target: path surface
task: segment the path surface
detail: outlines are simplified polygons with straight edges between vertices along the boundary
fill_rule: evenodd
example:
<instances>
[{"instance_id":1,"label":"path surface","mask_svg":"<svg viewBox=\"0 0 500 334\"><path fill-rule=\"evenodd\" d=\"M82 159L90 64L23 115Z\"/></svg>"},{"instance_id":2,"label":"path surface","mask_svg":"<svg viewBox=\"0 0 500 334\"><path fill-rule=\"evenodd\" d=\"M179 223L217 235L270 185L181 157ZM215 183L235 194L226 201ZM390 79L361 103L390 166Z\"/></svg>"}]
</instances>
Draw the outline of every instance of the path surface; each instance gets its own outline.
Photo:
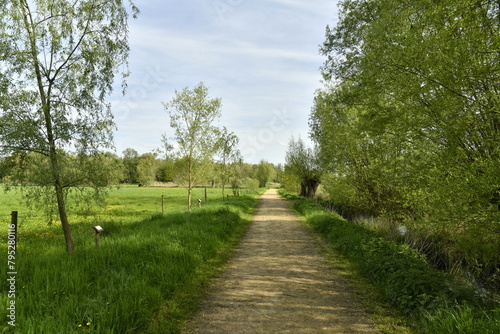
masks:
<instances>
[{"instance_id":1,"label":"path surface","mask_svg":"<svg viewBox=\"0 0 500 334\"><path fill-rule=\"evenodd\" d=\"M215 285L211 293L203 303L201 309L188 324L185 333L332 333L376 333L370 320L356 301L356 297L347 291L345 282L334 274L317 249L317 243L289 209L289 202L280 198L275 189L270 189L263 195L253 222L228 268Z\"/></svg>"}]
</instances>

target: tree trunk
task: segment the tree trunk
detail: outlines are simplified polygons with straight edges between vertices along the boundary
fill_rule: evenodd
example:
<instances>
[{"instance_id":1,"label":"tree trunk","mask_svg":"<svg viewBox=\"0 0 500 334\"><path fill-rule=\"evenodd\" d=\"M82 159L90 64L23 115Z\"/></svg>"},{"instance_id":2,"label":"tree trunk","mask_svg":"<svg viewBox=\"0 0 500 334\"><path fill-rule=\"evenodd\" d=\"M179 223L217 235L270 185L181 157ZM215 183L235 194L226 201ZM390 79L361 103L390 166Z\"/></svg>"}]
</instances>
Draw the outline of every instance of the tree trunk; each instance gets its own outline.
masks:
<instances>
[{"instance_id":1,"label":"tree trunk","mask_svg":"<svg viewBox=\"0 0 500 334\"><path fill-rule=\"evenodd\" d=\"M68 255L74 255L74 242L72 236L71 230L66 211L65 204L63 188L60 184L60 180L58 180L55 185L56 197L57 197L58 209L61 223L64 234L66 247L66 251Z\"/></svg>"},{"instance_id":2,"label":"tree trunk","mask_svg":"<svg viewBox=\"0 0 500 334\"><path fill-rule=\"evenodd\" d=\"M319 182L315 180L309 180L308 184L307 185L307 193L306 197L311 198L315 198L317 189L319 185Z\"/></svg>"},{"instance_id":3,"label":"tree trunk","mask_svg":"<svg viewBox=\"0 0 500 334\"><path fill-rule=\"evenodd\" d=\"M72 255L74 252L74 244L65 206L64 192L64 188L62 183L57 154L55 141L52 129L52 124L49 110L45 111L46 124L46 128L49 141L50 151L49 156L51 165L53 182L56 195L59 215L65 239L66 247L66 251L68 255Z\"/></svg>"},{"instance_id":4,"label":"tree trunk","mask_svg":"<svg viewBox=\"0 0 500 334\"><path fill-rule=\"evenodd\" d=\"M301 184L301 189L300 196L302 196L308 198L315 198L317 189L319 185L320 181L315 178L311 179L307 179L302 181Z\"/></svg>"},{"instance_id":5,"label":"tree trunk","mask_svg":"<svg viewBox=\"0 0 500 334\"><path fill-rule=\"evenodd\" d=\"M302 181L300 185L301 189L300 194L300 196L305 197L307 197L307 186L305 181Z\"/></svg>"},{"instance_id":6,"label":"tree trunk","mask_svg":"<svg viewBox=\"0 0 500 334\"><path fill-rule=\"evenodd\" d=\"M192 211L192 172L193 174L192 162L191 157L188 157L188 188L187 186L188 194L188 210L191 211Z\"/></svg>"}]
</instances>

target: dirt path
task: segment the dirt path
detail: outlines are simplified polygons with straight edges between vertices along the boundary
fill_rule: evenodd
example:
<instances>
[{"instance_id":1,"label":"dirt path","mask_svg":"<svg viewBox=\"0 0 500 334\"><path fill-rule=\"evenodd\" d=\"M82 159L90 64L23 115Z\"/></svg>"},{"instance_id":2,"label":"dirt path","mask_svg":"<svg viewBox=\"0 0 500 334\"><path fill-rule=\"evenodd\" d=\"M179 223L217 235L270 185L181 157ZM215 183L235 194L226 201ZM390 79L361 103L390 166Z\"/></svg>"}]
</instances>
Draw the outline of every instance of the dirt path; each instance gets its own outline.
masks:
<instances>
[{"instance_id":1,"label":"dirt path","mask_svg":"<svg viewBox=\"0 0 500 334\"><path fill-rule=\"evenodd\" d=\"M279 197L275 189L267 191L263 196L251 227L226 271L215 285L211 293L204 302L201 309L188 324L185 333L332 333L376 333L368 317L363 311L352 294L348 292L343 281L334 274L318 251L316 242L289 209L289 203Z\"/></svg>"}]
</instances>

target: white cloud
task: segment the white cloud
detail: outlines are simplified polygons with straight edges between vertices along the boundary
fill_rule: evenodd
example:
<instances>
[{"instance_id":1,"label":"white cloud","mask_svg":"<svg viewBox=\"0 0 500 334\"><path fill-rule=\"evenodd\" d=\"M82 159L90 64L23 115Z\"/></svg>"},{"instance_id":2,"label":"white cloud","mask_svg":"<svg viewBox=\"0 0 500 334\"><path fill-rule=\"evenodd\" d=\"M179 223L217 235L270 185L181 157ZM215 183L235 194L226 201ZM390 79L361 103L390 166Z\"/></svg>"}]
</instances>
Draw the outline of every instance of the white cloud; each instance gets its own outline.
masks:
<instances>
[{"instance_id":1,"label":"white cloud","mask_svg":"<svg viewBox=\"0 0 500 334\"><path fill-rule=\"evenodd\" d=\"M161 134L169 131L168 118L160 102L172 99L175 90L193 86L202 80L209 87L211 96L222 98L223 106L221 123L236 133L247 148L253 145L254 151L243 157L249 162L256 163L262 158L276 163L283 162L288 139L292 133L306 139L308 130L307 122L315 90L321 86L319 69L324 59L318 54L318 45L323 42L325 25L332 23L337 5L331 1L270 0L257 2L248 0L186 1L182 2L153 0L144 3L139 19L131 22L130 29L131 56L129 61L132 74L129 80L129 94L123 98L117 95L112 98L118 131L115 137L118 154L129 146L143 153L161 146ZM286 128L280 130L272 123L277 110L286 110L288 121ZM274 132L271 137L269 130L270 125Z\"/></svg>"}]
</instances>

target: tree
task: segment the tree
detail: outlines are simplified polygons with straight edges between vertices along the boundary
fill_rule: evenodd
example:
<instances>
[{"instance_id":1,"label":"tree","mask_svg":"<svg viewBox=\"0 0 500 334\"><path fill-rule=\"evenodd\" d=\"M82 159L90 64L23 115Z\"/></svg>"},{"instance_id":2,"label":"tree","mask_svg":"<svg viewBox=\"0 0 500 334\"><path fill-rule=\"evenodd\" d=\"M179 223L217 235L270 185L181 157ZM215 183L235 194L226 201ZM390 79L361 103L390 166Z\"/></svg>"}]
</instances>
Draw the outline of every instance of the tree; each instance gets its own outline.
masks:
<instances>
[{"instance_id":1,"label":"tree","mask_svg":"<svg viewBox=\"0 0 500 334\"><path fill-rule=\"evenodd\" d=\"M219 129L214 126L213 122L221 116L220 110L222 105L220 98L210 98L208 94L208 88L201 82L191 90L187 87L180 91L175 91L175 97L168 103L162 103L170 117L170 125L174 131L174 139L178 144L182 164L175 164L178 166L183 166L183 174L178 173L188 192L188 209L192 210L191 199L192 188L201 180L206 168L213 158L218 149L217 144L219 136Z\"/></svg>"},{"instance_id":2,"label":"tree","mask_svg":"<svg viewBox=\"0 0 500 334\"><path fill-rule=\"evenodd\" d=\"M137 151L131 148L128 148L123 151L123 157L122 159L124 167L124 182L129 183L134 183L138 182L138 169L137 169L139 162L139 155Z\"/></svg>"},{"instance_id":3,"label":"tree","mask_svg":"<svg viewBox=\"0 0 500 334\"><path fill-rule=\"evenodd\" d=\"M238 145L239 141L238 137L233 133L229 133L227 129L224 127L221 132L218 145L219 149L219 159L218 172L221 183L222 193L222 197L224 200L224 192L226 184L231 182L233 190L236 188L236 184L235 179L237 175L237 166L242 160L240 151L236 146Z\"/></svg>"},{"instance_id":4,"label":"tree","mask_svg":"<svg viewBox=\"0 0 500 334\"><path fill-rule=\"evenodd\" d=\"M276 173L273 165L265 160L261 160L259 164L255 166L255 177L258 181L259 183L259 187L266 187L267 183L271 181L275 177Z\"/></svg>"},{"instance_id":5,"label":"tree","mask_svg":"<svg viewBox=\"0 0 500 334\"><path fill-rule=\"evenodd\" d=\"M317 94L311 118L311 133L320 148L323 166L328 168L331 175L343 180L337 184L349 184L369 207L370 211L414 227L439 234L451 246L459 245L461 253L479 268L497 268L500 264L498 256L500 241L498 198L500 179L500 102L498 95L500 84L500 14L497 0L448 0L439 2L411 0L399 5L389 0L370 1L354 0L342 2L339 23L333 28L327 27L326 39L321 49L327 59L322 69L327 86Z\"/></svg>"},{"instance_id":6,"label":"tree","mask_svg":"<svg viewBox=\"0 0 500 334\"><path fill-rule=\"evenodd\" d=\"M174 174L174 170L175 160L173 160L167 159L169 160L164 160L160 161L159 170L158 168L157 176L157 180L159 181L166 182L170 182L174 181L175 176Z\"/></svg>"},{"instance_id":7,"label":"tree","mask_svg":"<svg viewBox=\"0 0 500 334\"><path fill-rule=\"evenodd\" d=\"M234 162L229 166L230 170L229 177L229 183L231 187L234 196L239 196L241 188L244 186L244 181L243 183L244 177L244 165L242 161L242 159L239 160Z\"/></svg>"},{"instance_id":8,"label":"tree","mask_svg":"<svg viewBox=\"0 0 500 334\"><path fill-rule=\"evenodd\" d=\"M122 1L84 0L67 1L61 0L19 0L15 1L5 1L0 4L0 67L1 71L0 80L3 93L0 98L0 144L3 155L18 152L37 152L47 157L50 163L50 170L47 175L54 189L60 219L65 239L67 254L73 254L74 245L67 215L60 161L64 158L63 152L70 149L85 155L95 155L100 147L110 147L112 139L111 134L114 126L109 104L104 100L111 91L116 72L126 67L129 50L128 41L128 13ZM135 18L139 10L129 1ZM122 86L125 87L126 69L122 74Z\"/></svg>"},{"instance_id":9,"label":"tree","mask_svg":"<svg viewBox=\"0 0 500 334\"><path fill-rule=\"evenodd\" d=\"M109 185L116 185L120 183L124 176L124 167L122 161L116 154L109 152L99 153L98 155L88 158L89 162L86 171L91 174L98 174L92 178L90 175L86 178L92 182L96 182L97 179L99 183L95 185L96 187L103 188Z\"/></svg>"},{"instance_id":10,"label":"tree","mask_svg":"<svg viewBox=\"0 0 500 334\"><path fill-rule=\"evenodd\" d=\"M159 161L157 161L155 154L147 153L140 156L138 160L137 168L137 172L139 184L144 186L151 185L156 179L157 174L159 169Z\"/></svg>"},{"instance_id":11,"label":"tree","mask_svg":"<svg viewBox=\"0 0 500 334\"><path fill-rule=\"evenodd\" d=\"M163 146L163 150L160 151L163 153L163 159L161 160L157 179L164 182L170 182L174 181L175 177L174 169L175 161L175 156L173 153L174 147L169 142L167 137L163 135L162 142Z\"/></svg>"},{"instance_id":12,"label":"tree","mask_svg":"<svg viewBox=\"0 0 500 334\"><path fill-rule=\"evenodd\" d=\"M285 158L287 170L298 178L300 185L300 195L309 198L314 198L318 187L320 183L322 173L316 156L316 152L312 149L307 147L300 137L297 141L292 137L289 142L289 146Z\"/></svg>"}]
</instances>

